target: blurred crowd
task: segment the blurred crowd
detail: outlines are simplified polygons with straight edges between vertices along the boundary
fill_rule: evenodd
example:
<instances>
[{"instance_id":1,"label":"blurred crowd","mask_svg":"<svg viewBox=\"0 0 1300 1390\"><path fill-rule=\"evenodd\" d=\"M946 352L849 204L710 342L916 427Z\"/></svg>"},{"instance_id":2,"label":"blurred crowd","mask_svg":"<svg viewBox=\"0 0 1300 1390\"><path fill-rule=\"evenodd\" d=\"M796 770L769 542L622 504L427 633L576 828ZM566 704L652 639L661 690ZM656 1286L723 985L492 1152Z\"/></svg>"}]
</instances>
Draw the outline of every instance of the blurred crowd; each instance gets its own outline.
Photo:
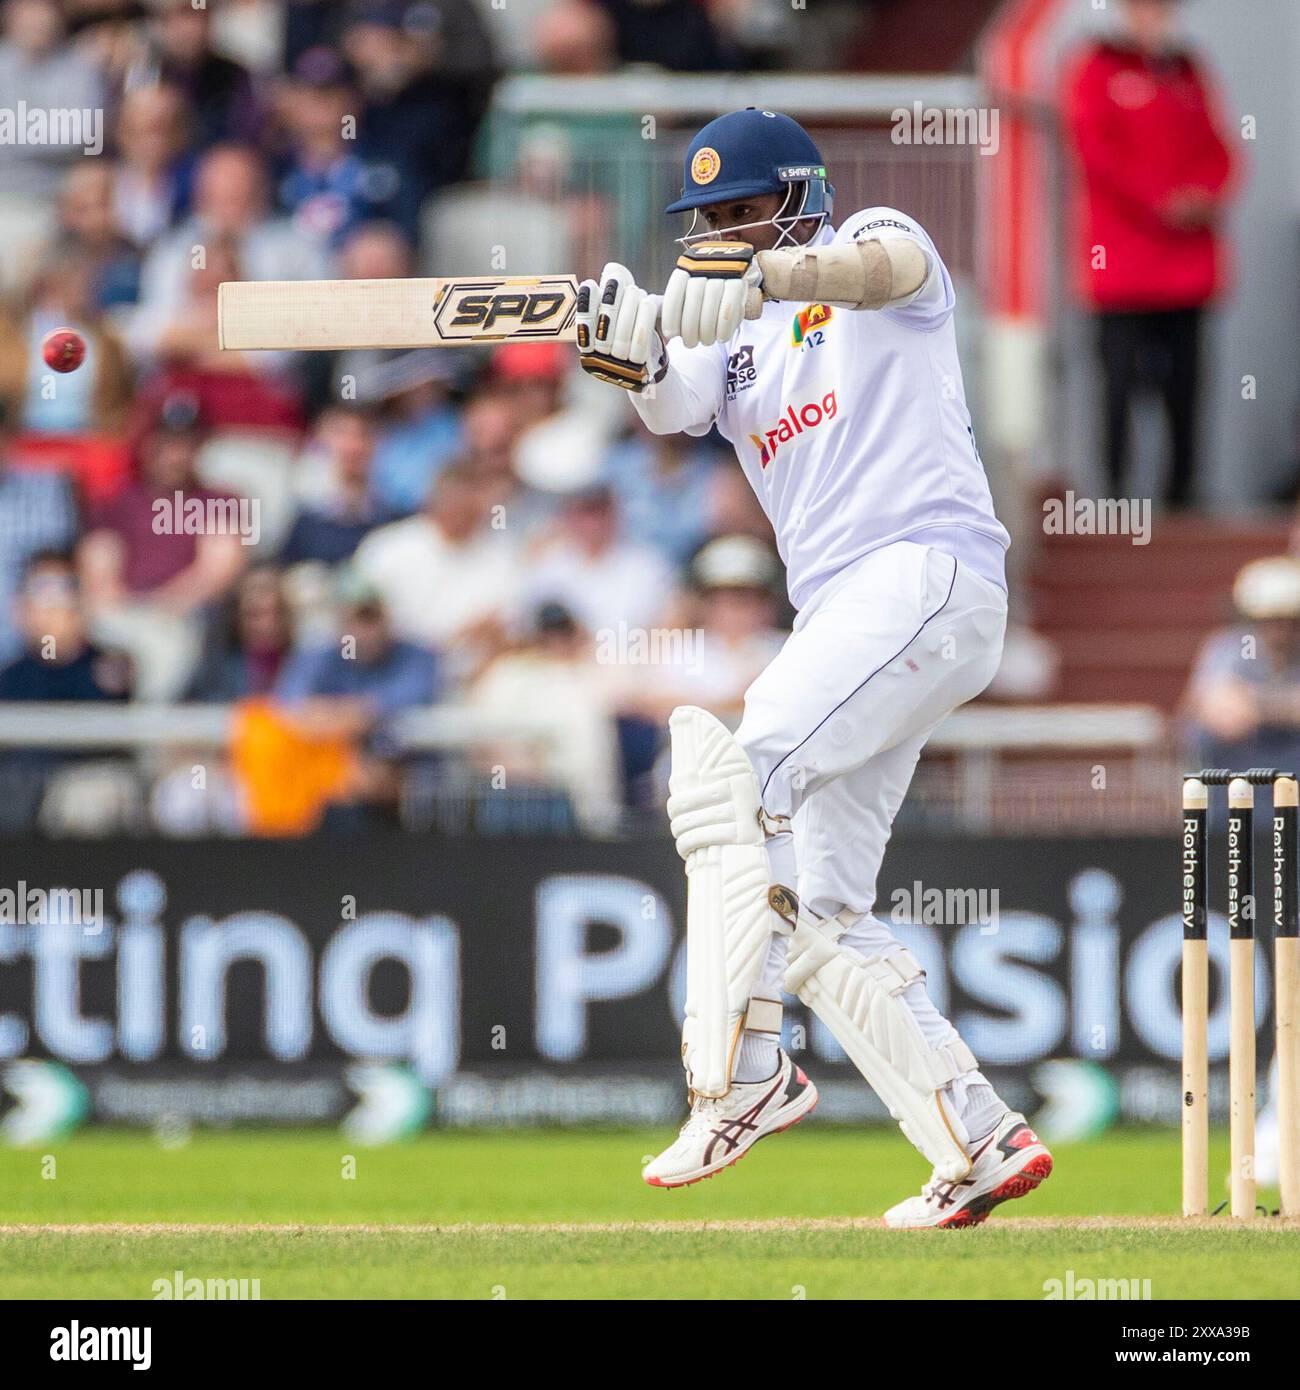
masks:
<instances>
[{"instance_id":1,"label":"blurred crowd","mask_svg":"<svg viewBox=\"0 0 1300 1390\"><path fill-rule=\"evenodd\" d=\"M651 438L620 397L574 371L571 349L543 344L444 352L222 353L216 347L216 286L228 279L375 278L595 265L612 244L632 263L653 216L643 179L607 188L569 176L576 162L619 164L625 137L609 121L513 127L494 145L489 108L495 83L518 72L580 77L648 64L679 71L903 67L916 38L891 0L793 7L783 0L177 0L0 0L0 300L0 701L117 701L230 707L229 744L171 745L143 765L110 749L0 748L0 830L273 833L399 818L602 831L661 799L663 717L683 699L735 718L745 687L771 656L790 617L768 525L721 439ZM1225 284L1221 216L1234 188L1205 76L1177 46L1173 0L1123 0L1119 32L1075 55L1062 108L1078 174L1080 281L1107 368L1105 454L1112 491L1125 488L1130 399L1147 386L1162 394L1171 426L1170 504L1190 499L1201 314ZM1047 699L1056 677L1048 643L1016 625L995 695ZM396 732L409 714L467 707L500 727L457 756ZM86 338L86 362L68 376L45 369L40 344L65 324ZM1124 246L1147 294L1083 253L1099 240ZM957 61L990 6L979 0L949 35L943 61Z\"/></svg>"},{"instance_id":2,"label":"blurred crowd","mask_svg":"<svg viewBox=\"0 0 1300 1390\"><path fill-rule=\"evenodd\" d=\"M1208 636L1199 653L1183 701L1184 736L1195 766L1236 769L1266 767L1300 772L1300 560L1294 555L1274 555L1251 561L1241 568L1232 586L1233 618Z\"/></svg>"},{"instance_id":3,"label":"blurred crowd","mask_svg":"<svg viewBox=\"0 0 1300 1390\"><path fill-rule=\"evenodd\" d=\"M0 7L0 93L14 112L86 112L86 122L0 142L0 701L138 701L229 705L240 710L227 755L198 748L157 755L145 785L110 755L22 747L0 757L4 825L107 832L130 822L184 834L362 823L396 814L409 789L484 784L519 791L530 812L600 831L651 796L664 714L685 698L734 716L744 688L773 652L788 614L767 523L717 440L652 439L613 393L579 378L563 345L510 345L477 352L219 353L215 293L222 280L409 276L435 256L440 212L474 186L475 143L495 79L505 71L593 72L615 68L629 53L670 68L723 69L781 61L782 9L759 0L585 0L343 4L168 0L6 0ZM403 712L463 704L543 726L534 741L475 746L470 769L428 751L411 761L391 733ZM79 371L57 376L40 359L44 335L67 324L89 347ZM855 7L827 7L852 27Z\"/></svg>"}]
</instances>

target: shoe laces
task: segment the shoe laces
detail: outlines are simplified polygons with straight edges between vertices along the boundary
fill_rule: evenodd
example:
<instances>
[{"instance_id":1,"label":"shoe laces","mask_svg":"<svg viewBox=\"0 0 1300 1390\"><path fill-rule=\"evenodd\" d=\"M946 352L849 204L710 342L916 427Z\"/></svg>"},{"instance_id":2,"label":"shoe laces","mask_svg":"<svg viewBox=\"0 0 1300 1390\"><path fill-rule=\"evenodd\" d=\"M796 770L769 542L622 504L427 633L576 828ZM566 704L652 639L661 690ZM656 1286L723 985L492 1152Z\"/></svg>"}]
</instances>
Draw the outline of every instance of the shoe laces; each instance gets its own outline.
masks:
<instances>
[{"instance_id":1,"label":"shoe laces","mask_svg":"<svg viewBox=\"0 0 1300 1390\"><path fill-rule=\"evenodd\" d=\"M694 1133L708 1127L720 1111L722 1102L726 1097L704 1097L692 1092L690 1112L680 1131L683 1136Z\"/></svg>"},{"instance_id":2,"label":"shoe laces","mask_svg":"<svg viewBox=\"0 0 1300 1390\"><path fill-rule=\"evenodd\" d=\"M931 1177L922 1187L922 1197L928 1203L934 1203L938 1198L949 1196L959 1184L942 1178L938 1174L937 1170L933 1170Z\"/></svg>"}]
</instances>

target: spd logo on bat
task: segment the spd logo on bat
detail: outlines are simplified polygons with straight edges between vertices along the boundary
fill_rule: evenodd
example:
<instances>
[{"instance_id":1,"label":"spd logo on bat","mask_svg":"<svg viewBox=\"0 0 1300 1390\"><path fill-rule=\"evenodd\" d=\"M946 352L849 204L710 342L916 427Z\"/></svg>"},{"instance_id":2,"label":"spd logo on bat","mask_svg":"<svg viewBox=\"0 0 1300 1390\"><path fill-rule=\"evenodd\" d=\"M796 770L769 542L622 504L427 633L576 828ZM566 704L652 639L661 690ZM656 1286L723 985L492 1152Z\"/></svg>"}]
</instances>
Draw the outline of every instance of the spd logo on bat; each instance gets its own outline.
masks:
<instances>
[{"instance_id":1,"label":"spd logo on bat","mask_svg":"<svg viewBox=\"0 0 1300 1390\"><path fill-rule=\"evenodd\" d=\"M570 276L503 279L495 284L482 278L450 282L441 288L434 306L434 327L441 341L496 341L520 338L556 338L572 336L576 307L576 281Z\"/></svg>"}]
</instances>

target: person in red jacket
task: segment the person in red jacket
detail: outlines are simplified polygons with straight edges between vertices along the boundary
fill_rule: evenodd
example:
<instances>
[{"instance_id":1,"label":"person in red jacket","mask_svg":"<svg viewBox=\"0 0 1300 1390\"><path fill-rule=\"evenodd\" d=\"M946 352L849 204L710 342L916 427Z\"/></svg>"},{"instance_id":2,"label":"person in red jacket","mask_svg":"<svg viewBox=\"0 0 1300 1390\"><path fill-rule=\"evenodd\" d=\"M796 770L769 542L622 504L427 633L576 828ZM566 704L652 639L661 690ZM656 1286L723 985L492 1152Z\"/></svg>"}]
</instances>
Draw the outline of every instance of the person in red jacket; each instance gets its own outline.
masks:
<instances>
[{"instance_id":1,"label":"person in red jacket","mask_svg":"<svg viewBox=\"0 0 1300 1390\"><path fill-rule=\"evenodd\" d=\"M1071 68L1066 91L1066 118L1081 171L1077 226L1077 285L1098 320L1097 340L1105 382L1105 456L1112 495L1122 495L1128 446L1130 404L1136 387L1155 387L1168 418L1172 457L1165 498L1171 507L1192 502L1202 324L1206 305L1225 288L1228 267L1222 222L1232 183L1233 157L1218 128L1208 84L1197 59L1175 44L1175 0L1123 0L1123 29L1115 36L1090 44Z\"/></svg>"}]
</instances>

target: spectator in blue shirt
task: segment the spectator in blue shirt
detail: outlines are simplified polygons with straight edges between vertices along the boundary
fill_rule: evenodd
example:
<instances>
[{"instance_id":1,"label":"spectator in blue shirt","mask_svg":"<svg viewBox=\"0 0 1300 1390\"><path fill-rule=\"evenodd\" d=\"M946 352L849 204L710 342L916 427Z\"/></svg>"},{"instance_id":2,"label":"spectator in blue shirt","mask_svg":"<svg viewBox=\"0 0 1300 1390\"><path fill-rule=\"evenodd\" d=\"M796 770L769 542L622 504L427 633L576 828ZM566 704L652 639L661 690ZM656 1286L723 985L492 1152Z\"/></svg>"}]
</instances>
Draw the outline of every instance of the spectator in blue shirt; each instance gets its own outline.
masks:
<instances>
[{"instance_id":1,"label":"spectator in blue shirt","mask_svg":"<svg viewBox=\"0 0 1300 1390\"><path fill-rule=\"evenodd\" d=\"M330 735L357 738L372 752L390 752L383 725L402 710L432 703L440 690L437 660L431 650L394 637L381 596L369 583L349 571L340 583L343 622L338 640L327 645L311 647L295 653L275 685L276 699L293 708L298 722Z\"/></svg>"},{"instance_id":2,"label":"spectator in blue shirt","mask_svg":"<svg viewBox=\"0 0 1300 1390\"><path fill-rule=\"evenodd\" d=\"M0 671L0 701L125 700L128 695L130 666L120 653L106 651L89 642L75 563L70 553L51 550L32 555L23 577L17 607L23 640L22 652Z\"/></svg>"},{"instance_id":3,"label":"spectator in blue shirt","mask_svg":"<svg viewBox=\"0 0 1300 1390\"><path fill-rule=\"evenodd\" d=\"M375 448L373 477L375 492L381 504L395 516L408 516L424 507L434 480L464 447L464 431L461 414L451 402L452 366L438 349L407 351L372 367L361 380L367 399L386 404L386 413Z\"/></svg>"},{"instance_id":4,"label":"spectator in blue shirt","mask_svg":"<svg viewBox=\"0 0 1300 1390\"><path fill-rule=\"evenodd\" d=\"M1276 767L1293 769L1300 765L1300 560L1288 555L1256 559L1242 568L1234 582L1233 597L1239 621L1212 634L1201 648L1183 702L1193 760L1203 767Z\"/></svg>"},{"instance_id":5,"label":"spectator in blue shirt","mask_svg":"<svg viewBox=\"0 0 1300 1390\"><path fill-rule=\"evenodd\" d=\"M653 547L674 564L682 567L719 528L718 488L719 453L704 442L680 435L653 436L638 423L634 434L611 451L607 460L607 477L622 518L625 537Z\"/></svg>"},{"instance_id":6,"label":"spectator in blue shirt","mask_svg":"<svg viewBox=\"0 0 1300 1390\"><path fill-rule=\"evenodd\" d=\"M118 226L114 201L114 174L103 162L88 161L71 169L60 190L57 261L77 257L87 269L91 290L91 308L100 312L121 305L137 302L142 256Z\"/></svg>"},{"instance_id":7,"label":"spectator in blue shirt","mask_svg":"<svg viewBox=\"0 0 1300 1390\"><path fill-rule=\"evenodd\" d=\"M393 636L380 594L361 577L349 572L341 585L343 619L339 639L330 645L309 648L296 654L280 677L275 694L280 703L292 711L295 724L305 732L353 741L359 752L346 792L326 811L322 828L328 832L360 833L394 812L399 794L399 752L389 733L389 720L403 710L429 704L437 697L440 682L437 663L432 651Z\"/></svg>"},{"instance_id":8,"label":"spectator in blue shirt","mask_svg":"<svg viewBox=\"0 0 1300 1390\"><path fill-rule=\"evenodd\" d=\"M396 517L377 499L372 488L372 466L375 448L375 424L372 412L361 405L341 404L326 408L317 422L316 439L328 456L330 470L325 498L302 508L292 524L279 559L286 566L312 561L332 568L349 559L370 530Z\"/></svg>"},{"instance_id":9,"label":"spectator in blue shirt","mask_svg":"<svg viewBox=\"0 0 1300 1390\"><path fill-rule=\"evenodd\" d=\"M495 67L490 33L476 5L465 0L434 5L410 0L358 0L344 9L341 50L355 72L362 101L357 151L372 169L385 175L394 192L384 213L417 240L421 207L432 192L467 175L474 136L487 109Z\"/></svg>"},{"instance_id":10,"label":"spectator in blue shirt","mask_svg":"<svg viewBox=\"0 0 1300 1390\"><path fill-rule=\"evenodd\" d=\"M280 117L289 137L290 153L277 181L278 200L303 235L337 248L355 226L383 215L397 192L388 171L359 157L355 139L349 140L344 127L358 105L342 60L333 50L322 47L309 50L298 59L280 103Z\"/></svg>"},{"instance_id":11,"label":"spectator in blue shirt","mask_svg":"<svg viewBox=\"0 0 1300 1390\"><path fill-rule=\"evenodd\" d=\"M11 432L7 407L0 401L0 665L17 657L23 644L13 607L22 575L32 557L39 551L64 549L72 544L77 531L77 516L72 491L65 476L54 472L14 470L10 461Z\"/></svg>"},{"instance_id":12,"label":"spectator in blue shirt","mask_svg":"<svg viewBox=\"0 0 1300 1390\"><path fill-rule=\"evenodd\" d=\"M90 702L126 700L130 694L130 663L122 654L102 649L89 642L75 565L69 553L42 550L29 559L15 606L22 636L21 654L0 670L0 701L29 702ZM89 754L87 749L74 752L26 746L0 755L0 826L7 830L26 828L34 821L49 775Z\"/></svg>"}]
</instances>

